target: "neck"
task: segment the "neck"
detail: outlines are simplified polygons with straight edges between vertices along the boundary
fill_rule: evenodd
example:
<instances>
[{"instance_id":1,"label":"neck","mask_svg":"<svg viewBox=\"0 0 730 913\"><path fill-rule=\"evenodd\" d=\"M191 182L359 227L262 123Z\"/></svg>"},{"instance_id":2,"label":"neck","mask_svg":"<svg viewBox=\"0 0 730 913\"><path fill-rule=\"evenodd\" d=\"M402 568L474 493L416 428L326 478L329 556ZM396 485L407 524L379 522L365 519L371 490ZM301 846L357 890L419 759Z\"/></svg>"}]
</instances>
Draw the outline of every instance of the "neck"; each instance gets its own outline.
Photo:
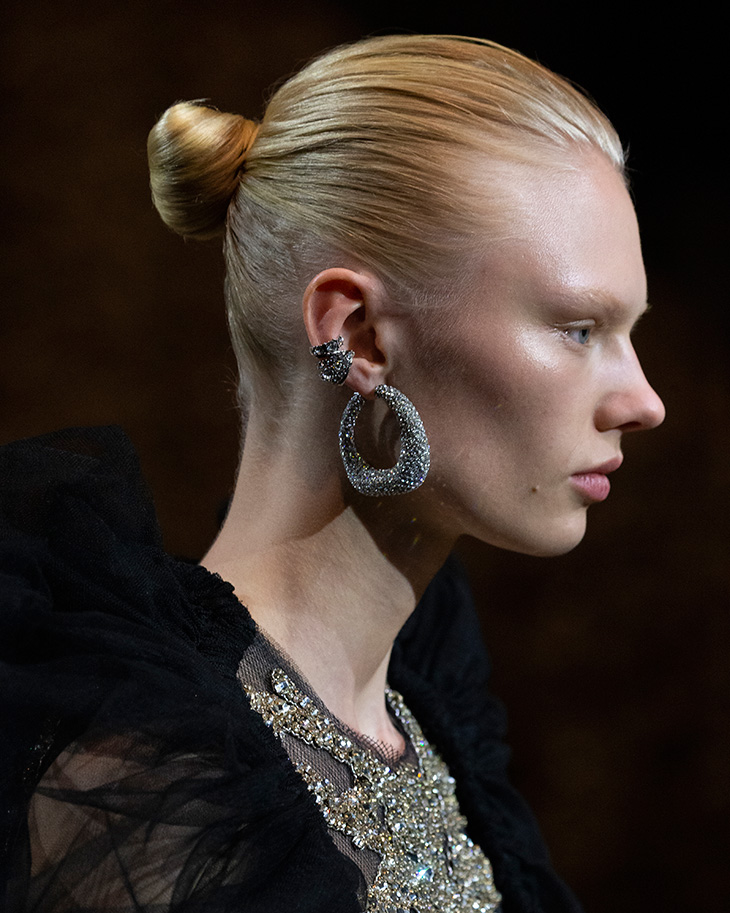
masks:
<instances>
[{"instance_id":1,"label":"neck","mask_svg":"<svg viewBox=\"0 0 730 913\"><path fill-rule=\"evenodd\" d=\"M402 740L390 721L383 698L391 649L397 633L411 613L427 584L445 559L453 543L438 541L418 530L410 509L397 498L344 503L339 469L321 473L316 480L302 468L301 449L268 448L260 450L247 442L231 507L222 530L202 563L231 582L259 627L291 657L329 710L353 730L397 748Z\"/></svg>"}]
</instances>

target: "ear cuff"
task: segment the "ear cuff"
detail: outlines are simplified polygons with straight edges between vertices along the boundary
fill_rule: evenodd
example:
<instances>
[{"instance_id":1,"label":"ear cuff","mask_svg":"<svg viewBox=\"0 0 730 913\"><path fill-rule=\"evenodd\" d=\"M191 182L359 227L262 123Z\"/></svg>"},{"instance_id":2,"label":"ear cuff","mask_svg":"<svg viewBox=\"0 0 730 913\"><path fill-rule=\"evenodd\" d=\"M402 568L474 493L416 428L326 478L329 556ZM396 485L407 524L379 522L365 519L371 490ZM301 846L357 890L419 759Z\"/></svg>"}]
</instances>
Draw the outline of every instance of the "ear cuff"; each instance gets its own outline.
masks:
<instances>
[{"instance_id":1,"label":"ear cuff","mask_svg":"<svg viewBox=\"0 0 730 913\"><path fill-rule=\"evenodd\" d=\"M353 361L354 355L354 350L342 351L343 337L339 335L337 338L310 348L311 354L319 359L319 370L322 380L337 385L342 385L346 379Z\"/></svg>"}]
</instances>

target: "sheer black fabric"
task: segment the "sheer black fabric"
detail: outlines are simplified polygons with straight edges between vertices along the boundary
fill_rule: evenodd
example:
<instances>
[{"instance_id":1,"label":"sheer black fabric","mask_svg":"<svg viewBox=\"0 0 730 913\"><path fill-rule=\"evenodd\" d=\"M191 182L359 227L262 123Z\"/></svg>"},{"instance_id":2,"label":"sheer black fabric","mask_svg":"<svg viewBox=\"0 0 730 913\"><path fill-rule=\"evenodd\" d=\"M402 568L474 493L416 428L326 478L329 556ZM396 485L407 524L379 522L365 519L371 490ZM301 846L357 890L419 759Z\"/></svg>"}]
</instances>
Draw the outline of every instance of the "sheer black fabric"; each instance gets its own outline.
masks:
<instances>
[{"instance_id":1,"label":"sheer black fabric","mask_svg":"<svg viewBox=\"0 0 730 913\"><path fill-rule=\"evenodd\" d=\"M84 911L201 911L346 913L359 910L363 884L358 867L335 847L312 798L278 740L249 707L235 672L257 634L255 625L224 582L201 567L175 561L162 551L154 513L129 442L116 428L68 431L0 448L1 515L0 520L0 696L2 703L1 896L9 913ZM505 913L579 911L576 901L552 871L532 816L507 781L502 709L487 693L488 667L467 587L455 566L449 562L397 639L389 677L453 772L470 833L492 862Z\"/></svg>"}]
</instances>

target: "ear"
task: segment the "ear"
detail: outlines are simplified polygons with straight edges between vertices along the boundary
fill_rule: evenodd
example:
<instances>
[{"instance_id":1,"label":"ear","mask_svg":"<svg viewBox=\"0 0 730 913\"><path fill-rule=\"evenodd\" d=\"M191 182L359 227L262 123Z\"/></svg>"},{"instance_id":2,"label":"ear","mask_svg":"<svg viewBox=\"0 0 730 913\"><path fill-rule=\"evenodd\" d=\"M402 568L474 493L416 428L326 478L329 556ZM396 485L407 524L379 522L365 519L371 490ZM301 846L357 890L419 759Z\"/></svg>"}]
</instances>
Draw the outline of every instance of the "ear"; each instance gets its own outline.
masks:
<instances>
[{"instance_id":1,"label":"ear","mask_svg":"<svg viewBox=\"0 0 730 913\"><path fill-rule=\"evenodd\" d=\"M310 343L313 347L342 335L344 350L351 349L356 353L345 384L369 399L373 397L375 387L384 382L387 369L387 360L378 331L385 291L381 281L369 274L344 268L328 268L312 279L303 295L303 319Z\"/></svg>"}]
</instances>

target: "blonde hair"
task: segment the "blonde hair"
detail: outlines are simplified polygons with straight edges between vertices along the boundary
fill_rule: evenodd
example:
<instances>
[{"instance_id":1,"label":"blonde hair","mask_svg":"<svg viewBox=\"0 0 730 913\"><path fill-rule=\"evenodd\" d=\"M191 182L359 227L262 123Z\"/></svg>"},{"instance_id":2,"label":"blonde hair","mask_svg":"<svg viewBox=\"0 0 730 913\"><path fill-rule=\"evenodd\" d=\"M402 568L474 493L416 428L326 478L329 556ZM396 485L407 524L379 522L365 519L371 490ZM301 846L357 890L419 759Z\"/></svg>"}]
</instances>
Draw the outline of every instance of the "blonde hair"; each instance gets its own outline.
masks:
<instances>
[{"instance_id":1,"label":"blonde hair","mask_svg":"<svg viewBox=\"0 0 730 913\"><path fill-rule=\"evenodd\" d=\"M291 292L300 294L315 271L340 263L326 258L345 257L375 271L404 306L425 306L443 297L459 266L505 223L505 199L499 175L501 166L516 164L577 168L576 148L597 148L623 175L624 153L613 127L595 105L568 82L520 54L486 40L453 37L404 35L372 38L325 53L283 84L271 97L261 124L193 102L171 106L152 130L148 143L153 199L165 223L186 237L208 238L225 231L226 295L232 336L241 371L241 390L244 401L261 382L282 395L300 357L301 317Z\"/></svg>"}]
</instances>

